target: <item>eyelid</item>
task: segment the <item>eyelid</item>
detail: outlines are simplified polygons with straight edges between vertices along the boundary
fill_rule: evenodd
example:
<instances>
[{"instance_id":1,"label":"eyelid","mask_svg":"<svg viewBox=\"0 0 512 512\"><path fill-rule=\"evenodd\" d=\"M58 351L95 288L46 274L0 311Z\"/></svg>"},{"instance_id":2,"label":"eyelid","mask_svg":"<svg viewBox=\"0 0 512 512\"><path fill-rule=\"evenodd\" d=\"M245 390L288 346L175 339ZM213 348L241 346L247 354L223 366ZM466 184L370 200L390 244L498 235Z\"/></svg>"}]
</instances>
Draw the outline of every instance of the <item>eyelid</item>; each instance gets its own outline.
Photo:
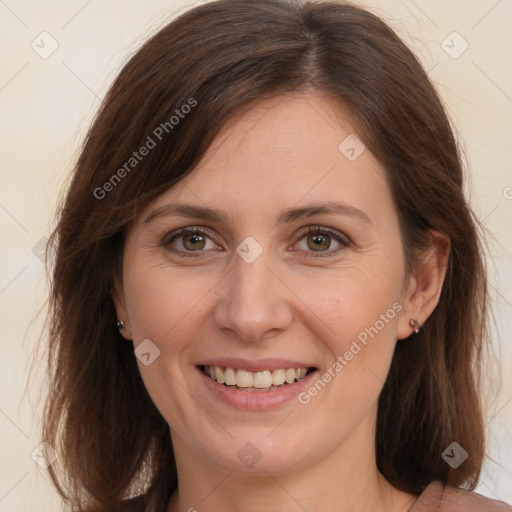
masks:
<instances>
[{"instance_id":1,"label":"eyelid","mask_svg":"<svg viewBox=\"0 0 512 512\"><path fill-rule=\"evenodd\" d=\"M209 237L215 241L214 237L210 231L206 228L202 226L186 226L188 227L179 228L170 232L166 233L161 243L164 245L167 245L175 239L183 235L191 233L200 233L205 235Z\"/></svg>"},{"instance_id":2,"label":"eyelid","mask_svg":"<svg viewBox=\"0 0 512 512\"><path fill-rule=\"evenodd\" d=\"M352 242L351 241L348 236L341 232L332 228L326 226L316 225L312 225L302 228L295 236L298 240L308 234L320 232L321 233L326 233L334 237L341 243L348 245Z\"/></svg>"}]
</instances>

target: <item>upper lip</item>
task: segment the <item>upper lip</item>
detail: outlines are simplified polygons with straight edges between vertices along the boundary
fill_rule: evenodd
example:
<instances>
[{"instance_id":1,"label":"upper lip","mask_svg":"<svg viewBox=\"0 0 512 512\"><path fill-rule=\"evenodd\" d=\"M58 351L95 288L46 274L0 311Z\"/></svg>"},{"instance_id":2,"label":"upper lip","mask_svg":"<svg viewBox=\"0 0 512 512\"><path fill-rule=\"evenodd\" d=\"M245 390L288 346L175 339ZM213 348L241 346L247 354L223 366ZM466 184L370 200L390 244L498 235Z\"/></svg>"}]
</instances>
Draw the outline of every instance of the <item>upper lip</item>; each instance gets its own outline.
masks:
<instances>
[{"instance_id":1,"label":"upper lip","mask_svg":"<svg viewBox=\"0 0 512 512\"><path fill-rule=\"evenodd\" d=\"M294 360L288 360L276 358L261 359L255 360L250 360L238 358L216 358L202 361L196 366L219 366L219 367L239 369L255 372L267 370L271 371L276 369L305 368L310 368L314 365Z\"/></svg>"}]
</instances>

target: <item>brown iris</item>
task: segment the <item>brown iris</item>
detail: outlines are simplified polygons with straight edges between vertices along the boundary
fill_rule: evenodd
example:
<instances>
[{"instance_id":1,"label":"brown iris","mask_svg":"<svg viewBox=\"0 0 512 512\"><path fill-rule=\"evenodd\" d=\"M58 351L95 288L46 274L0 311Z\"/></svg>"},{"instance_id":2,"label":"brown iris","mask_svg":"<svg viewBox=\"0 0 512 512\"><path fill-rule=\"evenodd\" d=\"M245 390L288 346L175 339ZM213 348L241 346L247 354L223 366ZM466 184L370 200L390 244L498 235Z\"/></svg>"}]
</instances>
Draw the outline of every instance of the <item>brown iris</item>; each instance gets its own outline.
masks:
<instances>
[{"instance_id":1,"label":"brown iris","mask_svg":"<svg viewBox=\"0 0 512 512\"><path fill-rule=\"evenodd\" d=\"M315 234L307 236L308 247L318 253L317 249L328 249L330 245L330 236L322 234ZM313 244L310 243L310 240L313 240Z\"/></svg>"},{"instance_id":2,"label":"brown iris","mask_svg":"<svg viewBox=\"0 0 512 512\"><path fill-rule=\"evenodd\" d=\"M197 249L200 250L204 248L205 242L205 236L200 234L194 233L188 234L183 235L183 246L188 250L193 250ZM191 242L190 246L186 245ZM197 245L202 243L204 245Z\"/></svg>"}]
</instances>

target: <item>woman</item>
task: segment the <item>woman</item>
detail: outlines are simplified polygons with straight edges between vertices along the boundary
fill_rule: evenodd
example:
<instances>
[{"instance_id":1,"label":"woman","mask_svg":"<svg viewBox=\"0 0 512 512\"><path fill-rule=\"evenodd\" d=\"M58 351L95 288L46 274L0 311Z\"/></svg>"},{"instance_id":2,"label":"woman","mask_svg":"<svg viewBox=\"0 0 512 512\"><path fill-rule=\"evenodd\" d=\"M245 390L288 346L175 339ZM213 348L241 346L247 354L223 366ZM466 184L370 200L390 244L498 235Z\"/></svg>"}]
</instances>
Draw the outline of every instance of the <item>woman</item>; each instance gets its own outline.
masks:
<instances>
[{"instance_id":1,"label":"woman","mask_svg":"<svg viewBox=\"0 0 512 512\"><path fill-rule=\"evenodd\" d=\"M43 436L60 454L50 469L52 479L72 510L231 511L504 511L511 507L459 487L475 488L484 456L484 428L477 371L486 330L486 279L477 225L463 195L463 175L457 147L439 97L416 58L381 20L357 7L336 2L300 3L272 0L224 0L195 7L162 29L130 59L112 86L84 144L52 238L57 254L53 272L50 361L51 391L48 398Z\"/></svg>"}]
</instances>

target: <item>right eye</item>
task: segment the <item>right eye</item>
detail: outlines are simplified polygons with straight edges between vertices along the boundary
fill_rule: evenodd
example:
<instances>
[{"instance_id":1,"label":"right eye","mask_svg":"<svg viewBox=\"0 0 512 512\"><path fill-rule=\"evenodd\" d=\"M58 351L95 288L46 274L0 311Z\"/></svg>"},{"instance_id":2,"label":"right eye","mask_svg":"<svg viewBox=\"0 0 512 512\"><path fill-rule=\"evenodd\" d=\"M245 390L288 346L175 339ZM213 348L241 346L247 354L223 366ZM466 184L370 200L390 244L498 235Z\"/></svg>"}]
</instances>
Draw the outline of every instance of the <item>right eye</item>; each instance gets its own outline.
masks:
<instances>
[{"instance_id":1,"label":"right eye","mask_svg":"<svg viewBox=\"0 0 512 512\"><path fill-rule=\"evenodd\" d=\"M214 250L217 246L214 242L208 231L200 227L187 227L168 233L162 241L162 245L183 257L195 257L202 256L202 253L209 250ZM210 247L207 247L208 243L208 239L212 243ZM200 253L198 254L190 254L192 253Z\"/></svg>"}]
</instances>

